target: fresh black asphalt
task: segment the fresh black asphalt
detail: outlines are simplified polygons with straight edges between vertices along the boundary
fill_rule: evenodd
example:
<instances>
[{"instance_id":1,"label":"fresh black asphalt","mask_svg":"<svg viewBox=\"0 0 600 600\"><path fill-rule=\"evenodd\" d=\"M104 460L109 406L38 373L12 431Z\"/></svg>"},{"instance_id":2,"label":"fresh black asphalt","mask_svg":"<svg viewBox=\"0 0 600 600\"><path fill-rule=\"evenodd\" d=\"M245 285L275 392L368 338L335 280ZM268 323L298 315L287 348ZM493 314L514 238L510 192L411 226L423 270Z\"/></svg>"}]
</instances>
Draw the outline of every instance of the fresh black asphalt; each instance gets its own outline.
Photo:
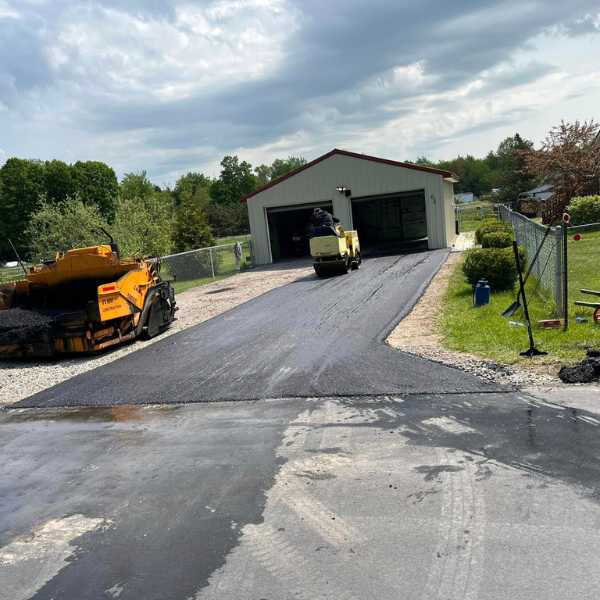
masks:
<instances>
[{"instance_id":1,"label":"fresh black asphalt","mask_svg":"<svg viewBox=\"0 0 600 600\"><path fill-rule=\"evenodd\" d=\"M183 403L208 401L297 397L394 394L399 393L447 393L489 391L497 388L463 372L395 351L384 344L385 338L397 322L410 310L447 256L446 250L368 259L360 269L345 276L320 279L313 275L272 291L209 321L167 338L103 367L76 377L18 403L21 407L81 406L109 406L122 404Z\"/></svg>"}]
</instances>

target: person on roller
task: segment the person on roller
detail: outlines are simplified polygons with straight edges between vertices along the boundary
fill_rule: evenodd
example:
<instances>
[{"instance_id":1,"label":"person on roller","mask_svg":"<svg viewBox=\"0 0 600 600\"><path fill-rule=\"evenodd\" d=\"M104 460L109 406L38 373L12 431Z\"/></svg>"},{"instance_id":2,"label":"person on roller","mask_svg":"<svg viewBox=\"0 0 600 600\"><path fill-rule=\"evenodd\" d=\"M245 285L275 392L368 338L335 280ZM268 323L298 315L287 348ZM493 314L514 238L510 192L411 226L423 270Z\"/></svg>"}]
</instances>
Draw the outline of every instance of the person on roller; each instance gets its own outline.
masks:
<instances>
[{"instance_id":1,"label":"person on roller","mask_svg":"<svg viewBox=\"0 0 600 600\"><path fill-rule=\"evenodd\" d=\"M341 238L343 234L335 226L340 222L328 212L320 208L315 208L312 214L310 224L310 237L333 235Z\"/></svg>"}]
</instances>

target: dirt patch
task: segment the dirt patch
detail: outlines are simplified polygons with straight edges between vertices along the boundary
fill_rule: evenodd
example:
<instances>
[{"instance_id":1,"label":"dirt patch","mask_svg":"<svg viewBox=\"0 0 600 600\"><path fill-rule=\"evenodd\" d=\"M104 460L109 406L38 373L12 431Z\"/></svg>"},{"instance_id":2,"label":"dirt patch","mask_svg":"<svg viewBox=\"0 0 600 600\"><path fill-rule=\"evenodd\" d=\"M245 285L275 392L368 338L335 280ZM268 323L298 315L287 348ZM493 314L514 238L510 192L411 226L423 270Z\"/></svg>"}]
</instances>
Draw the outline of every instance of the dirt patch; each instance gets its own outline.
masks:
<instances>
[{"instance_id":1,"label":"dirt patch","mask_svg":"<svg viewBox=\"0 0 600 600\"><path fill-rule=\"evenodd\" d=\"M177 319L167 332L151 340L135 342L106 353L91 357L64 358L56 361L4 361L0 363L0 405L16 402L77 375L101 366L147 346L168 336L203 322L273 289L279 287L303 277L314 276L312 265L309 261L295 261L288 263L253 269L214 283L187 290L176 297L178 306Z\"/></svg>"},{"instance_id":2,"label":"dirt patch","mask_svg":"<svg viewBox=\"0 0 600 600\"><path fill-rule=\"evenodd\" d=\"M443 347L443 338L440 334L440 321L442 314L442 304L440 300L445 294L456 265L462 260L462 253L452 252L445 263L438 272L422 297L409 314L392 332L386 341L393 348L460 369L495 383L518 386L535 385L544 385L560 383L557 376L558 367L551 365L544 365L532 363L526 367L519 365L506 365L470 354L449 350Z\"/></svg>"}]
</instances>

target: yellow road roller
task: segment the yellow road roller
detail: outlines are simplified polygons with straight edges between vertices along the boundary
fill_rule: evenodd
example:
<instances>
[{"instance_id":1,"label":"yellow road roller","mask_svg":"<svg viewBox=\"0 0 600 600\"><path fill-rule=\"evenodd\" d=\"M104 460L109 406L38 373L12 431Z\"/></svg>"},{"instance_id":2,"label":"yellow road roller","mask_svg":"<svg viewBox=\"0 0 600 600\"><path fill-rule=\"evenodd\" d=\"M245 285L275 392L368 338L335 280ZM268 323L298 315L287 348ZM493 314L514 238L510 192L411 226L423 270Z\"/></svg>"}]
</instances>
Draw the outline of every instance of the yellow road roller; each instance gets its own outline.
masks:
<instances>
[{"instance_id":1,"label":"yellow road roller","mask_svg":"<svg viewBox=\"0 0 600 600\"><path fill-rule=\"evenodd\" d=\"M349 269L358 269L361 263L360 245L357 232L353 230L345 231L339 224L329 229L331 233L324 235L315 235L310 240L310 252L313 259L315 272L320 277L347 273Z\"/></svg>"}]
</instances>

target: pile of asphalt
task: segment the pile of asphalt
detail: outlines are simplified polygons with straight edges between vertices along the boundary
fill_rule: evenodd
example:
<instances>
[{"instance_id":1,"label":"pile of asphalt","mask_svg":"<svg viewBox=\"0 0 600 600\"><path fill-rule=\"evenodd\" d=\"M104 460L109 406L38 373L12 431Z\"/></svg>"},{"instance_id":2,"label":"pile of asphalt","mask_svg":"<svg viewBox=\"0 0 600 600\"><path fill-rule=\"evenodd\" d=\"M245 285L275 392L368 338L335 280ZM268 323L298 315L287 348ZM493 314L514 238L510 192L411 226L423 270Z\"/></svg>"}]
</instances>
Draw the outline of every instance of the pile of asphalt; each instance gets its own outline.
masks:
<instances>
[{"instance_id":1,"label":"pile of asphalt","mask_svg":"<svg viewBox=\"0 0 600 600\"><path fill-rule=\"evenodd\" d=\"M53 317L34 311L17 308L0 311L0 344L15 344L26 343L43 337L51 332L54 321Z\"/></svg>"},{"instance_id":2,"label":"pile of asphalt","mask_svg":"<svg viewBox=\"0 0 600 600\"><path fill-rule=\"evenodd\" d=\"M588 350L586 359L575 365L562 367L559 373L560 379L565 383L589 383L600 379L600 350Z\"/></svg>"}]
</instances>

